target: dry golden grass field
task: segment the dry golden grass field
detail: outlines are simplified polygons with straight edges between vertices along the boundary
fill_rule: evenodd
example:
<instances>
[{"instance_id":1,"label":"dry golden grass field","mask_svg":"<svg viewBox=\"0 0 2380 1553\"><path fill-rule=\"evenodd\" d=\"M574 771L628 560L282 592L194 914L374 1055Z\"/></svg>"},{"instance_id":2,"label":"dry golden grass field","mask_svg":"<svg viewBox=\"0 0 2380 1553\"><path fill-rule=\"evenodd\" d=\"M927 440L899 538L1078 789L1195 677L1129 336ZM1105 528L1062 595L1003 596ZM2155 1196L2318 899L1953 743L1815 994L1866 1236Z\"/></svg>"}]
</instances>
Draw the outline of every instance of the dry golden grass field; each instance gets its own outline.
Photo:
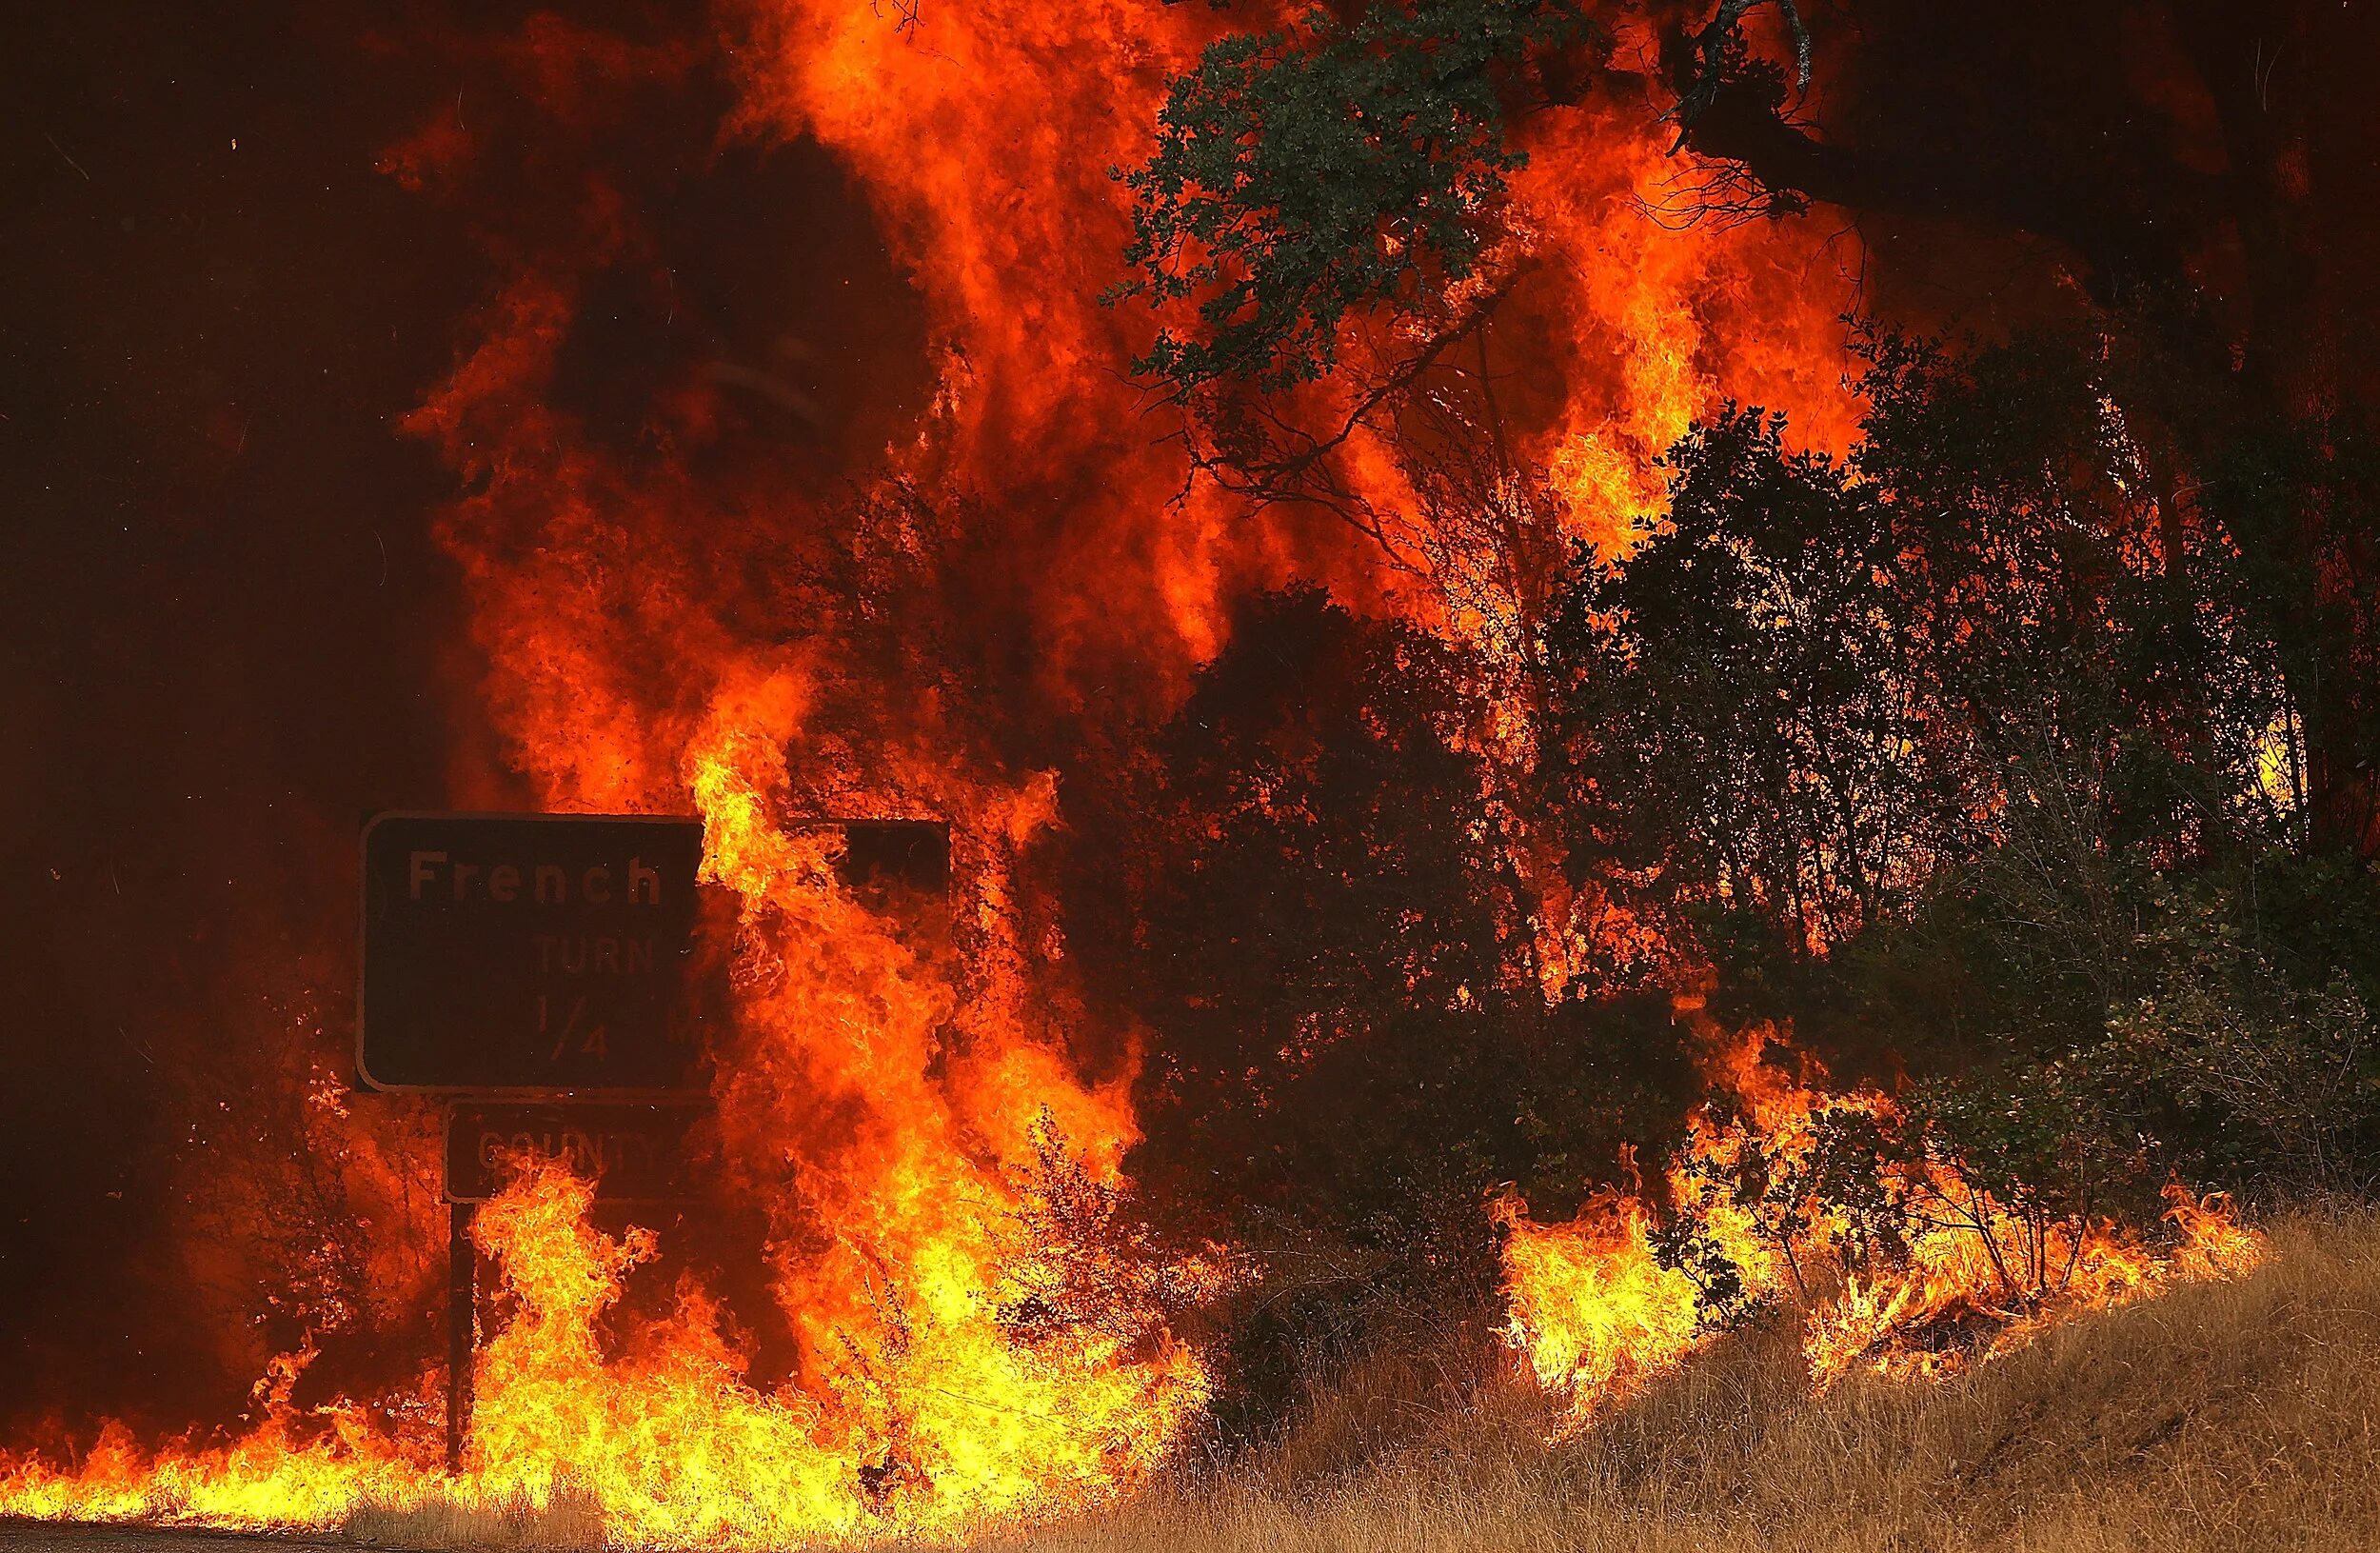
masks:
<instances>
[{"instance_id":1,"label":"dry golden grass field","mask_svg":"<svg viewBox=\"0 0 2380 1553\"><path fill-rule=\"evenodd\" d=\"M1732 1339L1609 1420L1564 1444L1545 1445L1546 1408L1508 1383L1465 1381L1414 1363L1380 1366L1313 1406L1304 1424L1257 1463L1239 1461L1229 1476L1188 1469L1137 1501L1083 1523L988 1537L979 1553L1704 1553L1737 1550L2083 1553L2380 1548L2380 1214L2299 1214L2271 1227L2272 1257L2237 1283L2194 1286L2053 1330L2032 1346L1948 1384L1855 1380L1811 1398L1792 1342L1756 1331ZM600 1538L584 1514L472 1518L365 1514L347 1528L351 1541L411 1547L586 1548ZM223 1540L15 1528L0 1546L225 1548Z\"/></svg>"},{"instance_id":2,"label":"dry golden grass field","mask_svg":"<svg viewBox=\"0 0 2380 1553\"><path fill-rule=\"evenodd\" d=\"M2053 1330L2031 1347L1949 1384L1847 1382L1821 1398L1807 1397L1794 1345L1754 1333L1712 1353L1631 1407L1565 1445L1546 1449L1528 1409L1483 1397L1352 1472L1329 1473L1330 1455L1364 1456L1363 1438L1399 1411L1396 1400L1351 1396L1324 1408L1267 1478L1164 1493L1087 1525L988 1544L1006 1553L1383 1553L1387 1552L1703 1553L1707 1550L2018 1550L2064 1553L2380 1548L2380 1216L2303 1215L2273 1227L2273 1257L2237 1284L2195 1286Z\"/></svg>"}]
</instances>

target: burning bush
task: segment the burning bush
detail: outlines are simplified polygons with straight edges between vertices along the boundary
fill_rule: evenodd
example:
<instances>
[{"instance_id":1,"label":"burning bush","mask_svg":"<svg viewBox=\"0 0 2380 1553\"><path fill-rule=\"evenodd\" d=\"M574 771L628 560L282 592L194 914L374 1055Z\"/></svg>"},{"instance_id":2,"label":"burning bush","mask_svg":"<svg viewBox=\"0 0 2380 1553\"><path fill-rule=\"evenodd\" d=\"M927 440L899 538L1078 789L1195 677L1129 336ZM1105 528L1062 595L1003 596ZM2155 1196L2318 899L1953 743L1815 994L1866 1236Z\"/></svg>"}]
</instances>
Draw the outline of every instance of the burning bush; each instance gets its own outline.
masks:
<instances>
[{"instance_id":1,"label":"burning bush","mask_svg":"<svg viewBox=\"0 0 2380 1553\"><path fill-rule=\"evenodd\" d=\"M1872 1089L1827 1094L1765 1065L1766 1038L1755 1036L1720 1065L1726 1087L1699 1110L1662 1184L1666 1202L1649 1209L1635 1192L1605 1192L1568 1224L1539 1224L1513 1199L1497 1206L1507 1231L1513 1313L1508 1334L1543 1382L1569 1394L1574 1423L1591 1422L1721 1333L1780 1307L1799 1324L1808 1372L1820 1387L1854 1368L1898 1376L1943 1377L2015 1346L2059 1315L2137 1301L2172 1282L2237 1276L2261 1258L2261 1238L2238 1226L2227 1206L2169 1186L2164 1233L2140 1233L2092 1212L2073 1195L2038 1185L2056 1176L2008 1174L2006 1158L1969 1155L1944 1124L1956 1107L1907 1108Z\"/></svg>"}]
</instances>

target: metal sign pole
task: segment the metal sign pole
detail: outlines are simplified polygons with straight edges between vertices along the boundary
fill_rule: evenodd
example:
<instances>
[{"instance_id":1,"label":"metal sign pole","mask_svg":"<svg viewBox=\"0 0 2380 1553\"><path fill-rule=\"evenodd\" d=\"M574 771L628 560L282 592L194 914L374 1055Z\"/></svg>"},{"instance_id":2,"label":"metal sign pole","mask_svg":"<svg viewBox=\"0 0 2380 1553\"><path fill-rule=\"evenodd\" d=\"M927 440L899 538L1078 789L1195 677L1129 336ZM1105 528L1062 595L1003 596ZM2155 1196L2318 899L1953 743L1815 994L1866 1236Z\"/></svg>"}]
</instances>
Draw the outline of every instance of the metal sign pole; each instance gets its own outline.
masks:
<instances>
[{"instance_id":1,"label":"metal sign pole","mask_svg":"<svg viewBox=\"0 0 2380 1553\"><path fill-rule=\"evenodd\" d=\"M470 1234L475 1205L459 1202L450 1205L448 1304L449 1339L446 1434L446 1457L449 1472L461 1472L470 1409L476 1321L476 1249Z\"/></svg>"}]
</instances>

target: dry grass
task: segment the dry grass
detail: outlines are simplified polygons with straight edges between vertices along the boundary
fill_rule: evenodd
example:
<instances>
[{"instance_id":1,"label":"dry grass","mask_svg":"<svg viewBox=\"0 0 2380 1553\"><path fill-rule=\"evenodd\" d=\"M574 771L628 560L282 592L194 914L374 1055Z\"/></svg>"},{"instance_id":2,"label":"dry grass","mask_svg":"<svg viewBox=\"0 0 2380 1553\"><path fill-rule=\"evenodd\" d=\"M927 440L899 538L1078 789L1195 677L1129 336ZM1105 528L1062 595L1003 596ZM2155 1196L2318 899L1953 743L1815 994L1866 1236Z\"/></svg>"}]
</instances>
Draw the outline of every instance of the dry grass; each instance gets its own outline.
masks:
<instances>
[{"instance_id":1,"label":"dry grass","mask_svg":"<svg viewBox=\"0 0 2380 1553\"><path fill-rule=\"evenodd\" d=\"M476 1509L441 1501L409 1507L368 1506L352 1515L342 1530L346 1538L381 1547L427 1550L465 1549L486 1553L556 1553L603 1547L600 1513L593 1502L565 1495L541 1510L525 1503Z\"/></svg>"},{"instance_id":2,"label":"dry grass","mask_svg":"<svg viewBox=\"0 0 2380 1553\"><path fill-rule=\"evenodd\" d=\"M2300 1216L2273 1229L2275 1256L2260 1272L2235 1284L2196 1287L2053 1330L2030 1348L1947 1385L1848 1381L1822 1398L1808 1398L1791 1343L1755 1333L1731 1343L1577 1442L1545 1449L1526 1402L1490 1387L1393 1448L1378 1448L1383 1421L1417 1410L1417 1396L1354 1391L1325 1405L1268 1469L1233 1483L1174 1487L1090 1523L983 1544L982 1553L1703 1553L1707 1550L2022 1550L2370 1549L2380 1540L2380 1214Z\"/></svg>"}]
</instances>

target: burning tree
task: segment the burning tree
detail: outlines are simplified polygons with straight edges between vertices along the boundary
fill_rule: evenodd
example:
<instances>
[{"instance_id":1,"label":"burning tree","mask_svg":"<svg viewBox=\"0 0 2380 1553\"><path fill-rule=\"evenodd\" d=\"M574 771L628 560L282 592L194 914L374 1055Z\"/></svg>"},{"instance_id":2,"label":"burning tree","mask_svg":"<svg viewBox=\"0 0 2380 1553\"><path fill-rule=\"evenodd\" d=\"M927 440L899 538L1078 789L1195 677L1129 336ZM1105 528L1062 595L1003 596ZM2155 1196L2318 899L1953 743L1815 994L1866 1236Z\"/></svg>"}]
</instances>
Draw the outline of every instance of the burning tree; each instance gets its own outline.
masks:
<instances>
[{"instance_id":1,"label":"burning tree","mask_svg":"<svg viewBox=\"0 0 2380 1553\"><path fill-rule=\"evenodd\" d=\"M1597 1244L1634 1245L1697 1289L1669 1302L1676 1330L1699 1330L1767 1292L1854 1302L1954 1242L1975 1259L1962 1295L2011 1323L2050 1300L2058 1251L2072 1275L2099 1209L2142 1211L2167 1167L2238 1171L2238 1126L2336 1165L2371 1125L2365 995L2369 950L2255 910L2258 882L2365 879L2373 818L2364 778L2372 630L2370 443L2356 368L2300 334L2320 288L2271 300L2227 335L2182 257L2219 228L2311 287L2310 225L2248 230L2264 206L2203 201L2130 105L2071 90L2017 122L2059 171L2037 179L2002 154L2003 96L2058 92L2079 63L2138 52L2106 19L2067 18L2053 39L1999 15L1955 45L1999 50L1989 94L1916 119L1867 75L1853 97L1857 151L1797 116L1814 79L1948 44L1942 30L1886 12L1838 43L1777 7L1791 69L1762 49L1744 5L1662 34L1689 178L1667 207L1691 222L1798 215L1822 199L1866 216L1920 209L2062 242L2094 306L2013 341L1958 348L1866 327L1859 438L1830 450L1787 445L1788 418L1723 404L1668 450L1665 502L1578 477L1584 459L1531 410L1531 351L1496 359L1498 322L1534 317L1573 207L1529 148L1630 76L1613 33L1568 7L1377 6L1215 46L1172 88L1155 157L1124 176L1137 197L1133 295L1199 307L1140 364L1180 409L1194 466L1255 508L1307 508L1342 520L1419 581L1507 716L1475 737L1526 923L1559 925L1510 942L1570 948L1541 986L1611 988L1656 945L1654 977L1733 1025L1789 1020L1804 1043L1921 1085L1909 1127L1843 1130L1873 1106L1835 1107L1786 1173L1766 1148L1692 1149L1662 1211L1607 1199ZM2247 32L2193 15L2159 23L2212 100L2237 81L2216 40ZM2250 1096L2249 1072L2293 1072L2340 1105L2320 1126ZM2249 189L2275 126L2236 117L2237 100L2211 111ZM2293 120L2291 202L2320 204L2303 158L2354 118ZM2223 944L2185 971L2163 946L2214 898ZM1785 1270L1716 1247L1706 1224L1716 1192ZM1841 1212L1831 1289L1800 1276L1795 1243ZM1298 149L1323 145L1338 175L1319 189L1297 182ZM2272 28L2301 44L2333 24L2292 11ZM2344 239L2338 181L2321 220ZM2308 1010L2285 1030L2258 1004ZM1912 1311L1894 1296L1873 1341Z\"/></svg>"}]
</instances>

